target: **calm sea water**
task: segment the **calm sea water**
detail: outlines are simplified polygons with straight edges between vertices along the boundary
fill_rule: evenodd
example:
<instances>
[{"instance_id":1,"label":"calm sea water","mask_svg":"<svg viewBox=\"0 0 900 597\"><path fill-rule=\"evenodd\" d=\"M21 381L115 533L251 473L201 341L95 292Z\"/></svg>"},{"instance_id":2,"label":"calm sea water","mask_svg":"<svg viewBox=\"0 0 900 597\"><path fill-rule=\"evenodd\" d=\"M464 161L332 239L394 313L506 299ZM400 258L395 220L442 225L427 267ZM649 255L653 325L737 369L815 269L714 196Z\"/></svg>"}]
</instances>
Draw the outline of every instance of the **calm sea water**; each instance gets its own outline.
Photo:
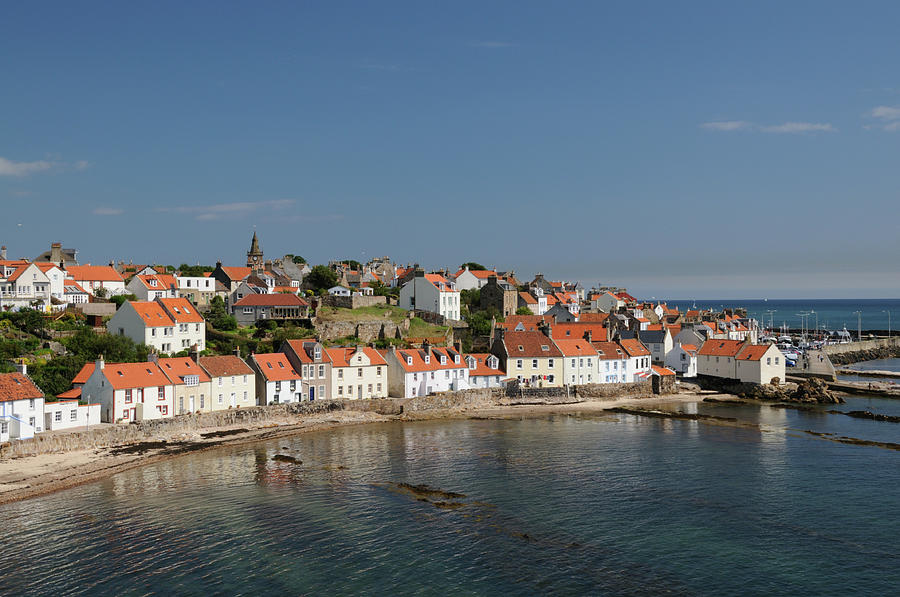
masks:
<instances>
[{"instance_id":1,"label":"calm sea water","mask_svg":"<svg viewBox=\"0 0 900 597\"><path fill-rule=\"evenodd\" d=\"M449 421L366 425L192 455L126 472L100 482L0 508L7 539L0 553L0 595L218 595L383 594L414 595L649 595L798 595L895 594L900 586L900 492L896 490L900 452L877 447L845 445L808 434L806 430L885 442L900 442L900 425L764 407L674 404L670 407L738 418L757 427L740 428L629 416L563 416L516 420ZM839 408L900 415L900 401L853 398ZM408 481L466 495L420 501L394 485ZM277 453L297 456L303 465L272 461ZM438 508L441 501L464 505L455 509Z\"/></svg>"},{"instance_id":2,"label":"calm sea water","mask_svg":"<svg viewBox=\"0 0 900 597\"><path fill-rule=\"evenodd\" d=\"M838 330L846 326L849 331L856 332L858 325L857 311L861 311L861 325L863 330L888 330L888 310L890 314L890 324L893 329L900 329L900 299L770 299L768 300L706 300L686 301L669 301L668 304L676 306L683 312L696 304L697 308L705 309L710 308L716 309L741 307L746 308L751 316L768 324L772 320L776 329L785 324L792 329L801 329L801 318L797 314L814 311L818 314L818 326L830 330ZM808 318L807 329L815 329L816 325L815 313Z\"/></svg>"}]
</instances>

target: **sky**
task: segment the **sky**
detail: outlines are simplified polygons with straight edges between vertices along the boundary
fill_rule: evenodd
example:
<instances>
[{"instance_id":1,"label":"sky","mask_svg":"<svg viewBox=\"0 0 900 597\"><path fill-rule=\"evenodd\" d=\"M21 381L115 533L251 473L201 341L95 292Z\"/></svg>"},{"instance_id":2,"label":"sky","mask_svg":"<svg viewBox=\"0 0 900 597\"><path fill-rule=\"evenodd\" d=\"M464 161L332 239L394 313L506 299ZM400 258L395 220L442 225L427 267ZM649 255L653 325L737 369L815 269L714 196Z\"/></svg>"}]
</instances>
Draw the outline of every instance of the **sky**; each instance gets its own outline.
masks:
<instances>
[{"instance_id":1,"label":"sky","mask_svg":"<svg viewBox=\"0 0 900 597\"><path fill-rule=\"evenodd\" d=\"M530 276L624 286L635 295L675 298L883 298L900 296L900 70L899 4L894 2L507 2L154 2L9 2L0 23L0 241L13 257L35 257L55 241L78 249L81 262L244 263L254 228L267 257L298 253L313 263L387 255L400 263L417 262L428 268L455 268L468 260Z\"/></svg>"}]
</instances>

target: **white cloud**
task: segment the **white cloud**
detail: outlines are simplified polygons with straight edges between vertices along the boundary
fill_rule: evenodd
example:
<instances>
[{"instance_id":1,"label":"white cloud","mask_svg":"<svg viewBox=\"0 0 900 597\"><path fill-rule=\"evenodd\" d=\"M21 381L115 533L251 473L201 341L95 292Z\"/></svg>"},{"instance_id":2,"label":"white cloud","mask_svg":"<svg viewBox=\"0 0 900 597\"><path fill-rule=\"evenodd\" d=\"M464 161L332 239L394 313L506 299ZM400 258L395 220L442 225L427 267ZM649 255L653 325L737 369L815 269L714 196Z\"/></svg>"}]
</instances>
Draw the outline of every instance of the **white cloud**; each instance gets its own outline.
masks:
<instances>
[{"instance_id":1,"label":"white cloud","mask_svg":"<svg viewBox=\"0 0 900 597\"><path fill-rule=\"evenodd\" d=\"M834 132L837 130L829 123L792 122L787 122L779 125L761 126L760 130L768 133L785 134L789 134L813 132Z\"/></svg>"},{"instance_id":2,"label":"white cloud","mask_svg":"<svg viewBox=\"0 0 900 597\"><path fill-rule=\"evenodd\" d=\"M732 131L751 128L753 124L743 121L714 121L712 122L702 123L701 127L705 129L719 131Z\"/></svg>"},{"instance_id":3,"label":"white cloud","mask_svg":"<svg viewBox=\"0 0 900 597\"><path fill-rule=\"evenodd\" d=\"M93 215L102 216L116 216L124 214L124 210L120 208L102 207L97 207L92 212Z\"/></svg>"},{"instance_id":4,"label":"white cloud","mask_svg":"<svg viewBox=\"0 0 900 597\"><path fill-rule=\"evenodd\" d=\"M54 166L53 162L44 161L22 162L16 162L0 157L0 176L25 176L34 173L48 170Z\"/></svg>"},{"instance_id":5,"label":"white cloud","mask_svg":"<svg viewBox=\"0 0 900 597\"><path fill-rule=\"evenodd\" d=\"M0 176L12 176L21 177L40 172L52 170L64 170L69 168L80 171L90 167L90 163L86 161L82 160L73 163L69 163L43 160L28 162L17 162L1 157L0 158Z\"/></svg>"},{"instance_id":6,"label":"white cloud","mask_svg":"<svg viewBox=\"0 0 900 597\"><path fill-rule=\"evenodd\" d=\"M837 130L831 123L788 122L777 125L761 125L745 121L713 121L700 124L703 129L721 132L741 131L741 130L780 134L793 134L817 132L836 132Z\"/></svg>"},{"instance_id":7,"label":"white cloud","mask_svg":"<svg viewBox=\"0 0 900 597\"><path fill-rule=\"evenodd\" d=\"M193 215L196 220L203 221L217 220L228 217L240 217L261 209L269 209L278 210L288 208L296 202L292 199L280 199L252 202L237 202L216 204L201 206L192 205L186 206L162 207L156 211Z\"/></svg>"},{"instance_id":8,"label":"white cloud","mask_svg":"<svg viewBox=\"0 0 900 597\"><path fill-rule=\"evenodd\" d=\"M891 132L900 131L900 107L894 106L879 106L872 109L866 116L880 121L879 125L884 131Z\"/></svg>"}]
</instances>

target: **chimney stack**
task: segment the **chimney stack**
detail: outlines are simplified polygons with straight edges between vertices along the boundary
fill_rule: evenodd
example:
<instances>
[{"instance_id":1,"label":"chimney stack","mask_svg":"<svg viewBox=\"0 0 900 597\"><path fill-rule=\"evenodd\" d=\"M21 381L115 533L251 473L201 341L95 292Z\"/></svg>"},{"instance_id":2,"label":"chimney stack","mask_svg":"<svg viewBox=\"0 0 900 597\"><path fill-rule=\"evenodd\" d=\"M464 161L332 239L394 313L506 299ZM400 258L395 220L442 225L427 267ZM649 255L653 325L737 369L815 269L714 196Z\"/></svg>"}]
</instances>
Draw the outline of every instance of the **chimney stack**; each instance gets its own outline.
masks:
<instances>
[{"instance_id":1,"label":"chimney stack","mask_svg":"<svg viewBox=\"0 0 900 597\"><path fill-rule=\"evenodd\" d=\"M425 352L427 356L431 357L431 347L430 343L427 338L426 338L423 343L422 347Z\"/></svg>"},{"instance_id":2,"label":"chimney stack","mask_svg":"<svg viewBox=\"0 0 900 597\"><path fill-rule=\"evenodd\" d=\"M15 363L15 371L27 377L27 365L24 360Z\"/></svg>"},{"instance_id":3,"label":"chimney stack","mask_svg":"<svg viewBox=\"0 0 900 597\"><path fill-rule=\"evenodd\" d=\"M0 247L0 260L6 260L7 258L7 248L5 245L1 246Z\"/></svg>"},{"instance_id":4,"label":"chimney stack","mask_svg":"<svg viewBox=\"0 0 900 597\"><path fill-rule=\"evenodd\" d=\"M189 352L189 356L194 362L199 364L199 350L197 344L193 344L190 348Z\"/></svg>"},{"instance_id":5,"label":"chimney stack","mask_svg":"<svg viewBox=\"0 0 900 597\"><path fill-rule=\"evenodd\" d=\"M239 344L237 347L236 345L233 351L234 356L235 356L239 358L241 357L241 350Z\"/></svg>"},{"instance_id":6,"label":"chimney stack","mask_svg":"<svg viewBox=\"0 0 900 597\"><path fill-rule=\"evenodd\" d=\"M95 363L95 368L99 370L103 370L105 366L104 357L101 353L99 357Z\"/></svg>"},{"instance_id":7,"label":"chimney stack","mask_svg":"<svg viewBox=\"0 0 900 597\"><path fill-rule=\"evenodd\" d=\"M537 327L539 331L552 340L552 328L545 320L541 320Z\"/></svg>"}]
</instances>

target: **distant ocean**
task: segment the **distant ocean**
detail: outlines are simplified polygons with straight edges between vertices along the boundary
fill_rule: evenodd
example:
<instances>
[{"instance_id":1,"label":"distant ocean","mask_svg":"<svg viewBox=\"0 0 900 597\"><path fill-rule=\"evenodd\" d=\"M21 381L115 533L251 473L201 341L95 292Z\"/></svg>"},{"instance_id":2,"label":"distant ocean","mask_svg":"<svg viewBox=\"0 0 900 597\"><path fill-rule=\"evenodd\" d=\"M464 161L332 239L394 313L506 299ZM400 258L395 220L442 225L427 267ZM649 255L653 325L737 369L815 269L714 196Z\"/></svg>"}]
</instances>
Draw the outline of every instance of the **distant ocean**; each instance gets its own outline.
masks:
<instances>
[{"instance_id":1,"label":"distant ocean","mask_svg":"<svg viewBox=\"0 0 900 597\"><path fill-rule=\"evenodd\" d=\"M695 306L700 309L746 308L750 316L766 323L766 327L772 319L776 328L786 323L789 328L798 330L801 326L801 318L798 314L806 312L816 312L809 316L808 329L816 328L816 313L818 317L818 326L830 330L837 330L846 326L851 332L857 329L857 311L861 311L861 326L863 330L888 330L888 311L890 311L891 328L896 330L900 325L900 299L803 299L731 300L699 299L695 301L667 301L668 306L677 306L682 312Z\"/></svg>"}]
</instances>

